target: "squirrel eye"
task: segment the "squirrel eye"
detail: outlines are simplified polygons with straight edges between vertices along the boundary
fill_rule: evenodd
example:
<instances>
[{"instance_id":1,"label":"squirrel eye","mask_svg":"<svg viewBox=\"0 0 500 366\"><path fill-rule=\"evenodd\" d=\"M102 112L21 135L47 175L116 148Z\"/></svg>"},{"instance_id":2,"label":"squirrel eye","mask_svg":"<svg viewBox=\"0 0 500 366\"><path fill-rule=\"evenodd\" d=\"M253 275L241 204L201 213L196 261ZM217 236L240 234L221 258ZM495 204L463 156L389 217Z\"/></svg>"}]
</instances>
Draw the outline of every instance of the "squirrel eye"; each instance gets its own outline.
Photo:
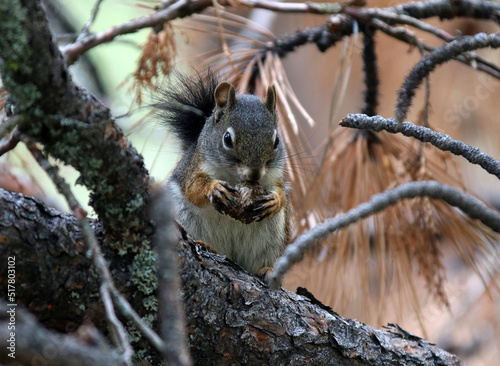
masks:
<instances>
[{"instance_id":1,"label":"squirrel eye","mask_svg":"<svg viewBox=\"0 0 500 366\"><path fill-rule=\"evenodd\" d=\"M273 148L276 149L277 149L278 145L279 145L280 141L278 136L276 136Z\"/></svg>"},{"instance_id":2,"label":"squirrel eye","mask_svg":"<svg viewBox=\"0 0 500 366\"><path fill-rule=\"evenodd\" d=\"M233 148L233 143L232 138L230 132L226 131L223 137L223 142L225 147L229 148Z\"/></svg>"}]
</instances>

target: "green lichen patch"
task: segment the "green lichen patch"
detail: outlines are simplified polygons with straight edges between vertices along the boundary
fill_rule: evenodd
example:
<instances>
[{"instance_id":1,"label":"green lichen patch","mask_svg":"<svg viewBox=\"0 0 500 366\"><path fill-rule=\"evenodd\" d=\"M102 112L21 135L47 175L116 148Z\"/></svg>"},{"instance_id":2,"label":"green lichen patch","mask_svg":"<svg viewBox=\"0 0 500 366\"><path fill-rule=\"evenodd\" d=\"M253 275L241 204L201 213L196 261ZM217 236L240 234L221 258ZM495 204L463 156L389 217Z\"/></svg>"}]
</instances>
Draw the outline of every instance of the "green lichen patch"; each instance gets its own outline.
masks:
<instances>
[{"instance_id":1,"label":"green lichen patch","mask_svg":"<svg viewBox=\"0 0 500 366\"><path fill-rule=\"evenodd\" d=\"M138 290L142 292L145 295L150 295L155 292L158 286L157 272L156 268L157 254L152 250L145 250L145 251L136 255L130 268L130 272L131 276L130 283L136 286Z\"/></svg>"}]
</instances>

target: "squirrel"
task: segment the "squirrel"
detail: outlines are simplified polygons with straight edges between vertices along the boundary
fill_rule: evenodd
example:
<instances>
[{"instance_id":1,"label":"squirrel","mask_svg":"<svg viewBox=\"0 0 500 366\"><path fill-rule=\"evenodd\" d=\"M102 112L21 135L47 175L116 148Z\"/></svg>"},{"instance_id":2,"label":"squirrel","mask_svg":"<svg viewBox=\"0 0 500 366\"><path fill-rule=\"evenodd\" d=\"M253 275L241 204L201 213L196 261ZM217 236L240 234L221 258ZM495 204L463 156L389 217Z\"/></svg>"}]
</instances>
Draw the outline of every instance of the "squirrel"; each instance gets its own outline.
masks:
<instances>
[{"instance_id":1,"label":"squirrel","mask_svg":"<svg viewBox=\"0 0 500 366\"><path fill-rule=\"evenodd\" d=\"M180 75L179 85L161 91L161 101L156 106L160 111L162 122L181 142L182 155L166 185L174 202L176 220L183 230L194 239L200 241L214 251L227 257L251 273L266 277L275 261L281 254L289 238L289 210L288 187L285 175L285 162L286 152L277 130L278 118L276 107L276 90L274 85L268 86L266 98L262 99L254 95L237 94L233 85L228 82L218 82L214 74L208 72L190 77Z\"/></svg>"}]
</instances>

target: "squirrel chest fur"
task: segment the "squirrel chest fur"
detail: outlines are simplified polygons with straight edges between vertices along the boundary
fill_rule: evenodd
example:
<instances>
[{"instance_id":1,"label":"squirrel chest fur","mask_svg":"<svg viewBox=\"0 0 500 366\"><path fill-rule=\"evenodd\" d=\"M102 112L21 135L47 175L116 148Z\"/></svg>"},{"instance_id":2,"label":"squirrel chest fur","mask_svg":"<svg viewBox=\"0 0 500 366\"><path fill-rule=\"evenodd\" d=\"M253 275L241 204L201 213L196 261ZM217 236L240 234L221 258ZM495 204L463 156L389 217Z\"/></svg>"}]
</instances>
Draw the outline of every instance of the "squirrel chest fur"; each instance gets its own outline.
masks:
<instances>
[{"instance_id":1,"label":"squirrel chest fur","mask_svg":"<svg viewBox=\"0 0 500 366\"><path fill-rule=\"evenodd\" d=\"M268 88L266 97L262 100L257 96L236 94L234 86L226 82L218 83L211 74L192 78L183 78L178 89L164 91L165 101L156 106L163 110L163 121L181 141L183 154L167 184L174 201L177 221L193 239L203 241L215 251L226 256L252 273L265 273L281 253L288 239L289 227L287 187L284 170L285 158L285 149L277 130L276 92L273 85Z\"/></svg>"}]
</instances>

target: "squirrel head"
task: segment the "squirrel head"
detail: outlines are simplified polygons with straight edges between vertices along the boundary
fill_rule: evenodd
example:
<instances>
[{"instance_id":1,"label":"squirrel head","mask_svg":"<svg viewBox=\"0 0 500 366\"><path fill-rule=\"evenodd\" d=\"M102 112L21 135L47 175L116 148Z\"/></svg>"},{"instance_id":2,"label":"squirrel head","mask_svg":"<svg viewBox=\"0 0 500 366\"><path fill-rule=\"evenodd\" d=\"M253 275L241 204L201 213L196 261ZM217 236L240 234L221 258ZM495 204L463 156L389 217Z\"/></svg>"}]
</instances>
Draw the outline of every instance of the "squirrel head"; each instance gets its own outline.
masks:
<instances>
[{"instance_id":1,"label":"squirrel head","mask_svg":"<svg viewBox=\"0 0 500 366\"><path fill-rule=\"evenodd\" d=\"M231 184L246 183L254 185L271 186L283 178L283 173L285 157L285 148L277 130L278 118L276 107L276 90L273 84L268 87L266 97L262 99L253 95L244 95L236 94L234 86L227 82L221 82L214 91L215 107L213 113L205 125L198 141L205 157L203 168L212 178L227 181Z\"/></svg>"}]
</instances>

